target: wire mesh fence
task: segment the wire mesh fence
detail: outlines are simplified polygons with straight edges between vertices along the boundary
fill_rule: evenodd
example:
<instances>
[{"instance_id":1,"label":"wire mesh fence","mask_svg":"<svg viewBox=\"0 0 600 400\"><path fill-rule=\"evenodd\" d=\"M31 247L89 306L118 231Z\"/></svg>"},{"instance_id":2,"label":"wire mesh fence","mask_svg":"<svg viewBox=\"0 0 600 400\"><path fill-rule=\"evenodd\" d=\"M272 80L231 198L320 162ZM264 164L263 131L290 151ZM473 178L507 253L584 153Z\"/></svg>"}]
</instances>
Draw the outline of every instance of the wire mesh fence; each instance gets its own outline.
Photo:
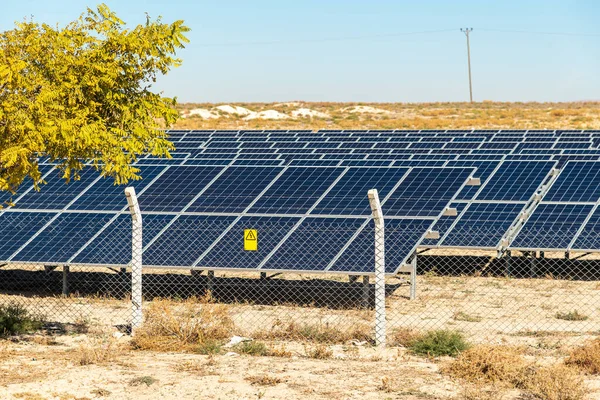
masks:
<instances>
[{"instance_id":1,"label":"wire mesh fence","mask_svg":"<svg viewBox=\"0 0 600 400\"><path fill-rule=\"evenodd\" d=\"M294 239L285 247L277 244L299 223L299 218L276 222L268 216L255 219L259 240L259 251L244 251L242 229L231 228L234 218L226 221L189 219L184 216L168 220L144 213L142 231L143 264L142 291L144 311L167 299L174 308L183 310L191 304L205 310L218 309L228 315L231 335L268 338L299 338L333 335L340 340L355 340L375 343L376 314L375 261L376 257L375 228L370 222L358 236L356 225L333 219L316 219L294 230ZM394 345L394 334L406 329L421 331L440 329L458 330L480 341L504 335L555 332L571 335L586 335L600 330L600 255L591 252L489 250L438 248L419 248L415 264L410 257L399 274L387 274L385 278L385 322L388 343ZM74 324L83 322L126 327L135 322L136 279L134 270L136 230L129 213L105 215L92 224L84 215L70 217L65 229L19 244L5 242L2 246L13 246L15 255L0 268L0 305L19 303L51 323ZM407 244L423 233L422 226L386 221L385 238L386 268L398 268ZM9 228L17 232L48 222L55 216L21 216L19 220L15 217ZM27 261L27 257L19 254L38 254L51 249L60 256L51 263ZM484 227L467 231L470 238L484 241L499 236ZM365 268L341 272L330 267L347 259ZM270 269L268 265L280 265L283 258L291 261L286 270ZM345 243L354 236L353 246L345 249L335 243ZM416 277L411 279L411 267L416 265ZM416 288L416 298L412 299L411 290ZM278 263L269 264L267 256ZM104 229L95 229L100 222Z\"/></svg>"}]
</instances>

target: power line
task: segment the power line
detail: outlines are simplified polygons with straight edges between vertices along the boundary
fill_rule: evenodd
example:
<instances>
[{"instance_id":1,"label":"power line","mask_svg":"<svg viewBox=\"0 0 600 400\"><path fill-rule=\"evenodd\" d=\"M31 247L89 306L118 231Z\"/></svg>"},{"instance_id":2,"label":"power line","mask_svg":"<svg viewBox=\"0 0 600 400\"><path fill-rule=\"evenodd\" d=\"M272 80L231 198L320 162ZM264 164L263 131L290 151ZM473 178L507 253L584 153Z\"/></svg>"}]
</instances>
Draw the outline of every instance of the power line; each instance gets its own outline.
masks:
<instances>
[{"instance_id":1,"label":"power line","mask_svg":"<svg viewBox=\"0 0 600 400\"><path fill-rule=\"evenodd\" d=\"M371 35L334 37L315 39L282 40L272 41L239 42L207 43L197 45L200 47L224 47L262 45L272 45L310 43L361 40L396 37L447 32L455 31L455 29L442 29L440 30L434 30L410 32L396 33Z\"/></svg>"},{"instance_id":2,"label":"power line","mask_svg":"<svg viewBox=\"0 0 600 400\"><path fill-rule=\"evenodd\" d=\"M478 28L478 31L496 32L505 33L531 34L536 35L541 35L564 36L570 36L591 37L600 37L600 33L581 33L559 32L550 32L536 31L518 30L496 29L492 29Z\"/></svg>"}]
</instances>

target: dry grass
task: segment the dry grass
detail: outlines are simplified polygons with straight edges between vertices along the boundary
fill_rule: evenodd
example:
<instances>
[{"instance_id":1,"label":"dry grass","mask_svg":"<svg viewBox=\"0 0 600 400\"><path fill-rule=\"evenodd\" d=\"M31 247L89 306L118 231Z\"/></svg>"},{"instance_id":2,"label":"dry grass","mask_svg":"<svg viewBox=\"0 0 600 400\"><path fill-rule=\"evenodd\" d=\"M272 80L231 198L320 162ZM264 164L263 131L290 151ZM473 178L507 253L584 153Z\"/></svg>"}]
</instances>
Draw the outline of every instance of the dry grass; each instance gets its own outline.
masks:
<instances>
[{"instance_id":1,"label":"dry grass","mask_svg":"<svg viewBox=\"0 0 600 400\"><path fill-rule=\"evenodd\" d=\"M274 386L284 381L280 378L275 376L269 375L256 375L254 376L248 376L244 378L247 381L253 385L264 386Z\"/></svg>"},{"instance_id":2,"label":"dry grass","mask_svg":"<svg viewBox=\"0 0 600 400\"><path fill-rule=\"evenodd\" d=\"M470 382L479 383L500 383L513 386L519 382L528 367L528 363L521 356L523 349L506 346L500 346L483 345L479 346L475 346L461 353L458 358L446 367L445 371L453 377Z\"/></svg>"},{"instance_id":3,"label":"dry grass","mask_svg":"<svg viewBox=\"0 0 600 400\"><path fill-rule=\"evenodd\" d=\"M333 357L333 351L326 346L321 344L320 344L311 348L307 348L306 351L306 355L308 358L319 359L329 359Z\"/></svg>"},{"instance_id":4,"label":"dry grass","mask_svg":"<svg viewBox=\"0 0 600 400\"><path fill-rule=\"evenodd\" d=\"M106 364L117 360L123 356L126 350L113 338L92 338L86 343L79 346L74 352L74 357L77 363L82 366L96 364Z\"/></svg>"},{"instance_id":5,"label":"dry grass","mask_svg":"<svg viewBox=\"0 0 600 400\"><path fill-rule=\"evenodd\" d=\"M485 397L477 397L476 389L488 388L490 383L494 387L516 388L524 391L530 398L544 400L580 400L584 398L587 392L582 377L572 368L561 364L545 366L538 366L531 362L527 362L522 356L523 349L505 346L492 346L483 345L473 347L463 353L449 365L443 371L464 382L473 383L477 386L466 389L467 393L463 393L463 399L487 398Z\"/></svg>"},{"instance_id":6,"label":"dry grass","mask_svg":"<svg viewBox=\"0 0 600 400\"><path fill-rule=\"evenodd\" d=\"M145 312L145 321L142 327L137 330L133 342L135 348L144 350L167 351L192 351L200 344L210 341L221 340L229 337L234 327L232 320L225 305L213 304L209 298L196 299L192 298L184 301L162 300L154 300Z\"/></svg>"},{"instance_id":7,"label":"dry grass","mask_svg":"<svg viewBox=\"0 0 600 400\"><path fill-rule=\"evenodd\" d=\"M576 373L572 368L562 365L554 365L532 369L526 376L522 383L522 388L537 399L544 400L581 400L585 398L588 391L581 376Z\"/></svg>"},{"instance_id":8,"label":"dry grass","mask_svg":"<svg viewBox=\"0 0 600 400\"><path fill-rule=\"evenodd\" d=\"M238 103L234 104L256 111L272 109L288 114L295 108L303 107L330 114L328 118L305 118L277 120L264 120L258 119L247 121L234 115L217 119L204 120L200 118L181 118L174 128L185 129L372 129L513 129L517 126L521 129L600 129L600 102L546 103L509 103L485 101L473 103L394 103L359 104L390 111L382 114L353 114L343 109L355 106L360 103L335 103L313 102L291 107L270 103ZM218 104L199 104L187 103L176 106L181 111L196 108L212 108Z\"/></svg>"},{"instance_id":9,"label":"dry grass","mask_svg":"<svg viewBox=\"0 0 600 400\"><path fill-rule=\"evenodd\" d=\"M574 367L586 373L593 374L600 374L600 340L597 339L586 344L571 351L565 362L566 365Z\"/></svg>"},{"instance_id":10,"label":"dry grass","mask_svg":"<svg viewBox=\"0 0 600 400\"><path fill-rule=\"evenodd\" d=\"M568 321L584 321L588 319L588 316L583 314L576 310L572 310L574 311L564 312L559 312L555 314L555 318Z\"/></svg>"},{"instance_id":11,"label":"dry grass","mask_svg":"<svg viewBox=\"0 0 600 400\"><path fill-rule=\"evenodd\" d=\"M392 331L389 341L389 345L393 346L397 346L408 347L414 342L421 337L421 334L417 331L413 329L409 328L397 328Z\"/></svg>"},{"instance_id":12,"label":"dry grass","mask_svg":"<svg viewBox=\"0 0 600 400\"><path fill-rule=\"evenodd\" d=\"M501 390L495 386L491 385L484 385L478 384L474 385L464 384L461 388L457 398L460 400L496 400L502 398Z\"/></svg>"},{"instance_id":13,"label":"dry grass","mask_svg":"<svg viewBox=\"0 0 600 400\"><path fill-rule=\"evenodd\" d=\"M257 338L271 340L287 340L304 341L331 344L340 344L348 342L352 340L367 341L372 341L372 329L367 325L355 325L349 329L339 329L327 324L299 324L295 321L286 324L279 322L275 323L270 329L257 331L253 336Z\"/></svg>"}]
</instances>

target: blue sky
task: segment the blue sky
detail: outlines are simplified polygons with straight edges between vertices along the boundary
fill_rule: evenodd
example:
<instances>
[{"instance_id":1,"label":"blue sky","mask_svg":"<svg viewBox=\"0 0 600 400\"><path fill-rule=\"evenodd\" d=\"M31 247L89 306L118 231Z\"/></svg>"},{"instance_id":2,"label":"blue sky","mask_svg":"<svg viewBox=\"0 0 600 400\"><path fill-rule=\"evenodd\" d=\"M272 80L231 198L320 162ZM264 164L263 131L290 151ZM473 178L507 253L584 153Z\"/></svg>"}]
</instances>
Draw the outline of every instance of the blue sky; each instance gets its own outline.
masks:
<instances>
[{"instance_id":1,"label":"blue sky","mask_svg":"<svg viewBox=\"0 0 600 400\"><path fill-rule=\"evenodd\" d=\"M227 1L157 0L106 0L107 4L130 25L143 22L145 11L152 16L162 15L165 21L184 19L192 31L189 36L192 42L180 54L185 64L159 81L156 88L187 102L284 101L288 100L392 102L468 101L468 88L465 38L458 28L473 27L471 42L474 100L515 101L559 101L600 100L600 4L597 0L543 1L524 0L480 1L304 0L300 1L232 0ZM21 0L3 3L0 18L0 30L11 29L14 21L32 15L37 21L66 23L97 2L66 0ZM588 35L539 34L534 32L584 34ZM409 35L404 33L444 31Z\"/></svg>"}]
</instances>

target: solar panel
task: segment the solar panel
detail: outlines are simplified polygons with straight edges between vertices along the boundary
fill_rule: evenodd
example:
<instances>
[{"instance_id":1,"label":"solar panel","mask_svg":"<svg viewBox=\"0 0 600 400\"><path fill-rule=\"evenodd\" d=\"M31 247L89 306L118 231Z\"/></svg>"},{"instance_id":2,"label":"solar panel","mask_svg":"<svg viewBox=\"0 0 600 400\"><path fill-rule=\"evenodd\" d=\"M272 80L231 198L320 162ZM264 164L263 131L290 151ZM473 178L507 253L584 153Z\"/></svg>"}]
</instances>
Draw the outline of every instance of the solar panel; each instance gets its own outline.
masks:
<instances>
[{"instance_id":1,"label":"solar panel","mask_svg":"<svg viewBox=\"0 0 600 400\"><path fill-rule=\"evenodd\" d=\"M504 161L500 166L491 176L476 196L476 200L513 201L526 201L530 199L536 190L545 180L555 164L554 162Z\"/></svg>"},{"instance_id":2,"label":"solar panel","mask_svg":"<svg viewBox=\"0 0 600 400\"><path fill-rule=\"evenodd\" d=\"M386 273L391 274L395 273L408 256L412 254L423 233L431 228L432 220L399 219L386 221L385 227L386 247L385 257ZM350 273L365 273L373 271L374 237L374 225L371 220L360 232L333 261L326 271Z\"/></svg>"},{"instance_id":3,"label":"solar panel","mask_svg":"<svg viewBox=\"0 0 600 400\"><path fill-rule=\"evenodd\" d=\"M576 237L569 249L580 251L598 251L600 248L600 209L596 206L590 216L588 221L584 225L580 233Z\"/></svg>"},{"instance_id":4,"label":"solar panel","mask_svg":"<svg viewBox=\"0 0 600 400\"><path fill-rule=\"evenodd\" d=\"M497 248L504 235L519 215L525 205L512 203L489 203L472 203L468 207L459 217L456 222L443 238L439 244L448 247L459 247L486 248L493 249Z\"/></svg>"},{"instance_id":5,"label":"solar panel","mask_svg":"<svg viewBox=\"0 0 600 400\"><path fill-rule=\"evenodd\" d=\"M345 169L341 168L290 167L289 167L279 178L276 183L267 190L257 201L249 211L253 213L276 214L301 214L306 213L335 181Z\"/></svg>"},{"instance_id":6,"label":"solar panel","mask_svg":"<svg viewBox=\"0 0 600 400\"><path fill-rule=\"evenodd\" d=\"M546 195L544 197L543 201L578 202L596 202L600 197L600 163L596 162L590 162L568 161Z\"/></svg>"},{"instance_id":7,"label":"solar panel","mask_svg":"<svg viewBox=\"0 0 600 400\"><path fill-rule=\"evenodd\" d=\"M383 210L384 216L391 217L396 216L419 217L437 217L445 208L455 195L465 184L467 180L473 172L471 168L413 168L385 203Z\"/></svg>"},{"instance_id":8,"label":"solar panel","mask_svg":"<svg viewBox=\"0 0 600 400\"><path fill-rule=\"evenodd\" d=\"M224 169L220 167L181 166L177 167L171 167L160 176L139 198L140 208L145 211L160 211L175 212L180 211L195 198L198 193L213 179Z\"/></svg>"},{"instance_id":9,"label":"solar panel","mask_svg":"<svg viewBox=\"0 0 600 400\"><path fill-rule=\"evenodd\" d=\"M60 172L57 170L52 171L45 179L47 183L43 186L43 190L37 191L30 191L17 200L15 200L15 209L61 210L78 197L84 190L96 180L100 179L99 174L91 168L87 168L82 171L79 180L72 180L68 183L60 176Z\"/></svg>"},{"instance_id":10,"label":"solar panel","mask_svg":"<svg viewBox=\"0 0 600 400\"><path fill-rule=\"evenodd\" d=\"M55 220L44 229L38 232L36 236L24 247L11 257L11 261L22 262L55 263L64 263L68 261L74 253L78 250L99 230L113 218L115 214L75 213L64 213L57 216Z\"/></svg>"},{"instance_id":11,"label":"solar panel","mask_svg":"<svg viewBox=\"0 0 600 400\"><path fill-rule=\"evenodd\" d=\"M283 168L259 167L229 167L203 191L201 195L185 210L188 212L199 212L240 213L244 211L252 202L283 170Z\"/></svg>"},{"instance_id":12,"label":"solar panel","mask_svg":"<svg viewBox=\"0 0 600 400\"><path fill-rule=\"evenodd\" d=\"M385 199L408 172L408 168L350 168L344 174L318 203L311 213L312 214L355 215L360 216L371 216L370 204L365 200L365 194L369 189L378 188L379 195L385 205Z\"/></svg>"}]
</instances>

